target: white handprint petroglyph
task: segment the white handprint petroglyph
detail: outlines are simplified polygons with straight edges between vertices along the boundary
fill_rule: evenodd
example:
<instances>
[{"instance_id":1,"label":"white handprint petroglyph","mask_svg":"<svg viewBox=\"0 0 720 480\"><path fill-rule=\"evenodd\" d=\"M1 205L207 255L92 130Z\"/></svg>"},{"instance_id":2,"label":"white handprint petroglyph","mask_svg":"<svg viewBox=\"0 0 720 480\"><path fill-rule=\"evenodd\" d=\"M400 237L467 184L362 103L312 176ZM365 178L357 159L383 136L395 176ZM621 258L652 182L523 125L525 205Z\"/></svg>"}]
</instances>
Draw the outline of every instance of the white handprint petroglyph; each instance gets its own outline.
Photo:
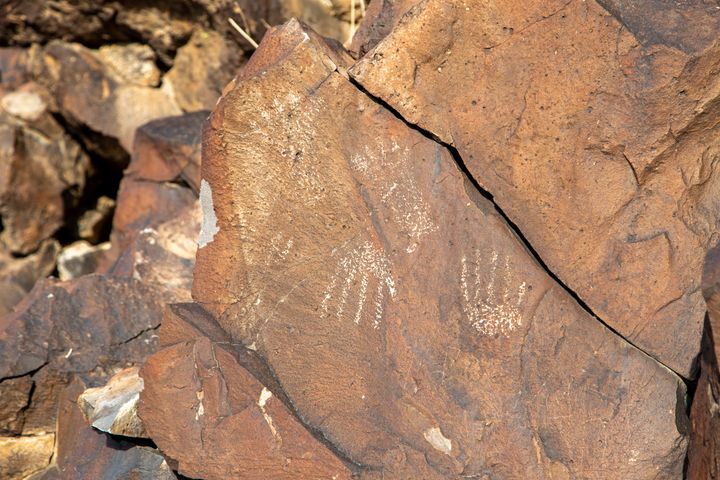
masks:
<instances>
[{"instance_id":1,"label":"white handprint petroglyph","mask_svg":"<svg viewBox=\"0 0 720 480\"><path fill-rule=\"evenodd\" d=\"M483 287L483 279L480 274L484 264L480 250L475 249L473 258L469 261L465 255L461 259L461 284L463 299L463 310L471 325L480 333L484 335L508 334L518 328L523 321L521 308L527 291L527 286L525 282L514 288L510 285L509 276L510 269L509 256L505 256L499 269L499 254L493 250L490 260L489 282ZM501 286L498 291L496 283L498 276L501 277Z\"/></svg>"},{"instance_id":2,"label":"white handprint petroglyph","mask_svg":"<svg viewBox=\"0 0 720 480\"><path fill-rule=\"evenodd\" d=\"M367 242L341 256L338 262L331 282L325 291L321 303L321 308L325 314L334 315L338 318L342 318L347 309L355 309L350 313L354 322L359 325L368 302L373 308L373 327L377 329L381 324L384 307L386 289L392 298L395 294L395 282L392 276L390 263L383 253ZM368 298L369 291L372 296Z\"/></svg>"}]
</instances>

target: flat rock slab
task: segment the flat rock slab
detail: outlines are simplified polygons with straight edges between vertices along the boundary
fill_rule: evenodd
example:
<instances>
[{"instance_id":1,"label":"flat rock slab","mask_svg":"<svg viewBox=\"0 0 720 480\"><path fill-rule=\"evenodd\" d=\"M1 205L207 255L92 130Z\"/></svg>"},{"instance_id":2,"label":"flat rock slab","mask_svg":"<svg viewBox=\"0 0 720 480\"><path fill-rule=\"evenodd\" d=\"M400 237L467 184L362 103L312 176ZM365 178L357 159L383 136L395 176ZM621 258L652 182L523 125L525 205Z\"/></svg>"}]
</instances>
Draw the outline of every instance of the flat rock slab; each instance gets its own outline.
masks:
<instances>
[{"instance_id":1,"label":"flat rock slab","mask_svg":"<svg viewBox=\"0 0 720 480\"><path fill-rule=\"evenodd\" d=\"M178 461L178 472L193 478L218 479L232 478L255 479L287 479L306 478L349 479L351 475L347 467L303 427L282 402L275 397L272 392L240 365L231 347L211 342L206 336L167 347L151 357L142 368L141 375L145 383L139 412L151 437L166 455Z\"/></svg>"},{"instance_id":2,"label":"flat rock slab","mask_svg":"<svg viewBox=\"0 0 720 480\"><path fill-rule=\"evenodd\" d=\"M456 148L471 173L522 232L550 269L613 329L684 377L694 376L705 308L700 291L702 258L718 228L718 174L713 166L720 150L717 101L720 85L715 66L720 56L717 34L720 28L720 10L704 3L588 1L574 0L492 2L429 0L419 3L396 22L398 26L350 70L350 75L368 91L391 105L404 119L425 129Z\"/></svg>"},{"instance_id":3,"label":"flat rock slab","mask_svg":"<svg viewBox=\"0 0 720 480\"><path fill-rule=\"evenodd\" d=\"M213 313L232 340L253 349L270 364L282 390L307 425L328 441L362 478L544 478L678 478L682 473L686 444L685 386L677 376L603 326L546 273L487 199L466 179L447 149L412 129L353 85L344 73L350 58L293 21L268 35L258 51L218 103L204 134L201 191L205 232L197 255L193 297ZM173 366L201 347L197 344L175 346L164 363ZM168 389L187 367L163 378Z\"/></svg>"}]
</instances>

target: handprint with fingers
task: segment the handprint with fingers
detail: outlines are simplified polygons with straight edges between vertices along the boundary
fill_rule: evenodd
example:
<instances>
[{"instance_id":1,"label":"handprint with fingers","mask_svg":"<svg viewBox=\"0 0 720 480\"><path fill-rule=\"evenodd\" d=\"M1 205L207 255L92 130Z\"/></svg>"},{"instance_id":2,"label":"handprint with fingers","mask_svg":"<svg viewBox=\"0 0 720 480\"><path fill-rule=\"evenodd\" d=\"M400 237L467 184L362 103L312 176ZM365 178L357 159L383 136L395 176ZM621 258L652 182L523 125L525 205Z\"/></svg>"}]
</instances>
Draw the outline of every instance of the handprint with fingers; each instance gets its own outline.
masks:
<instances>
[{"instance_id":1,"label":"handprint with fingers","mask_svg":"<svg viewBox=\"0 0 720 480\"><path fill-rule=\"evenodd\" d=\"M364 312L369 311L373 318L372 322L375 329L379 328L382 319L386 290L392 298L395 294L395 283L391 273L390 263L384 254L368 242L344 253L340 252L333 253L340 255L332 280L325 291L321 303L321 307L324 313L339 318L350 316L356 324L360 324Z\"/></svg>"},{"instance_id":2,"label":"handprint with fingers","mask_svg":"<svg viewBox=\"0 0 720 480\"><path fill-rule=\"evenodd\" d=\"M463 310L471 325L481 334L491 336L499 334L508 334L522 325L522 306L527 290L527 286L525 282L514 288L510 283L510 261L508 255L501 261L497 252L493 251L489 260L489 265L482 257L480 250L476 249L472 258L468 259L465 255L461 259L461 282ZM487 266L489 270L487 277L481 275L482 270Z\"/></svg>"}]
</instances>

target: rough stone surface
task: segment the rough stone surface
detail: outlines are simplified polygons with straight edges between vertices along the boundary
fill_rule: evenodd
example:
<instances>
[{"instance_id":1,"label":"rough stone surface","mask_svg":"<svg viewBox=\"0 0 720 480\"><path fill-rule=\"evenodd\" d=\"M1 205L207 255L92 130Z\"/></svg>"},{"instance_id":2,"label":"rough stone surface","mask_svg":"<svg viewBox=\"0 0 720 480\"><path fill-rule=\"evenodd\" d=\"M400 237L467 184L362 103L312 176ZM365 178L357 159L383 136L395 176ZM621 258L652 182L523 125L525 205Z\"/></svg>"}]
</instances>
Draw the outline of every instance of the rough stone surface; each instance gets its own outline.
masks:
<instances>
[{"instance_id":1,"label":"rough stone surface","mask_svg":"<svg viewBox=\"0 0 720 480\"><path fill-rule=\"evenodd\" d=\"M78 398L77 402L85 417L92 427L104 432L121 436L142 438L146 436L144 426L137 414L137 407L140 393L143 389L143 380L138 376L139 367L133 367L122 370L109 379L106 385L85 390Z\"/></svg>"},{"instance_id":2,"label":"rough stone surface","mask_svg":"<svg viewBox=\"0 0 720 480\"><path fill-rule=\"evenodd\" d=\"M9 480L20 480L44 468L49 464L52 455L55 435L51 433L34 436L16 437L0 437L0 477Z\"/></svg>"},{"instance_id":3,"label":"rough stone surface","mask_svg":"<svg viewBox=\"0 0 720 480\"><path fill-rule=\"evenodd\" d=\"M111 246L109 242L94 246L86 241L82 240L65 247L58 256L57 261L58 277L62 280L68 280L92 273L96 271L100 258L109 250Z\"/></svg>"},{"instance_id":4,"label":"rough stone surface","mask_svg":"<svg viewBox=\"0 0 720 480\"><path fill-rule=\"evenodd\" d=\"M29 254L37 250L43 240L50 238L63 224L65 211L83 191L89 160L78 144L67 134L49 112L43 111L30 122L12 115L5 108L8 102L0 102L0 217L3 227L0 233L0 241L14 253ZM11 108L21 109L17 104Z\"/></svg>"},{"instance_id":5,"label":"rough stone surface","mask_svg":"<svg viewBox=\"0 0 720 480\"><path fill-rule=\"evenodd\" d=\"M150 122L137 130L131 163L126 172L128 178L158 182L185 182L197 193L199 192L200 174L200 152L202 127L210 112L203 110L195 112Z\"/></svg>"},{"instance_id":6,"label":"rough stone surface","mask_svg":"<svg viewBox=\"0 0 720 480\"><path fill-rule=\"evenodd\" d=\"M363 56L374 47L386 36L391 32L405 13L420 2L420 0L375 0L370 3L365 17L358 30L353 37L350 49L356 56L361 57Z\"/></svg>"},{"instance_id":7,"label":"rough stone surface","mask_svg":"<svg viewBox=\"0 0 720 480\"><path fill-rule=\"evenodd\" d=\"M15 258L8 252L0 249L0 317L12 310L15 305L31 290L36 281L51 274L55 268L57 255L60 251L60 245L54 240L46 240L40 246L36 253L20 258Z\"/></svg>"},{"instance_id":8,"label":"rough stone surface","mask_svg":"<svg viewBox=\"0 0 720 480\"><path fill-rule=\"evenodd\" d=\"M125 73L121 75L105 56L81 45L54 41L45 48L44 71L47 76L46 82L51 82L58 106L62 115L75 124L89 128L94 133L102 136L105 142L117 142L126 152L131 152L135 129L150 120L181 113L180 109L174 101L172 92L164 89L138 85L136 79L128 80ZM102 154L109 157L117 157L117 152L112 152L112 145L92 145L92 138L88 138L88 145L92 146ZM143 59L138 59L134 69L142 71L147 62ZM134 49L134 46L116 48ZM131 51L126 57L133 58Z\"/></svg>"},{"instance_id":9,"label":"rough stone surface","mask_svg":"<svg viewBox=\"0 0 720 480\"><path fill-rule=\"evenodd\" d=\"M703 252L714 243L718 226L718 104L720 81L718 76L720 9L701 2L665 2L645 0L639 2L589 1L473 2L426 0L408 12L393 31L349 72L365 89L387 102L405 118L456 147L470 172L522 232L550 269L577 294L598 316L627 339L684 377L694 377L705 309L700 290Z\"/></svg>"},{"instance_id":10,"label":"rough stone surface","mask_svg":"<svg viewBox=\"0 0 720 480\"><path fill-rule=\"evenodd\" d=\"M442 478L466 477L537 478L678 478L682 473L686 444L685 386L676 375L620 338L590 315L540 266L494 208L463 175L447 149L404 124L348 81L343 73L349 57L293 22L272 32L217 105L204 134L202 171L212 202L203 206L217 216L217 232L198 251L192 296L217 318L233 342L243 343L270 364L281 389L309 427L318 432L364 478ZM188 363L191 354L214 367L211 345L196 342L167 349L165 364ZM189 367L180 368L164 380L145 383L172 385ZM188 387L187 402L199 409L198 386Z\"/></svg>"},{"instance_id":11,"label":"rough stone surface","mask_svg":"<svg viewBox=\"0 0 720 480\"><path fill-rule=\"evenodd\" d=\"M193 35L188 43L180 48L174 60L173 67L164 78L164 81L170 83L177 103L185 111L193 111L213 108L224 87L235 75L245 59L237 53L237 49L230 46L220 34L212 31L198 30Z\"/></svg>"},{"instance_id":12,"label":"rough stone surface","mask_svg":"<svg viewBox=\"0 0 720 480\"><path fill-rule=\"evenodd\" d=\"M175 480L176 478L169 465L156 449L136 445L126 440L107 436L86 425L82 414L76 405L75 401L85 388L85 384L76 378L63 392L59 405L57 442L55 464L47 470L41 478L48 479L60 478L65 479L96 479Z\"/></svg>"},{"instance_id":13,"label":"rough stone surface","mask_svg":"<svg viewBox=\"0 0 720 480\"><path fill-rule=\"evenodd\" d=\"M708 313L705 322L702 353L700 359L700 373L693 400L690 415L692 430L690 448L688 454L688 467L686 479L691 480L702 480L720 478L720 369L718 365L720 322L720 245L709 250L705 260L702 285L704 297L708 307Z\"/></svg>"},{"instance_id":14,"label":"rough stone surface","mask_svg":"<svg viewBox=\"0 0 720 480\"><path fill-rule=\"evenodd\" d=\"M304 428L279 399L246 368L257 369L259 362L253 352L240 347L236 350L226 342L215 342L203 334L216 334L223 338L224 333L205 312L191 305L177 308L165 323L177 324L168 328L182 340L165 348L148 359L140 372L145 384L141 397L139 412L152 439L165 454L177 461L179 473L195 478L215 479L236 478L254 479L351 478L347 467ZM263 375L272 382L266 368ZM164 341L169 345L172 341L170 335Z\"/></svg>"}]
</instances>

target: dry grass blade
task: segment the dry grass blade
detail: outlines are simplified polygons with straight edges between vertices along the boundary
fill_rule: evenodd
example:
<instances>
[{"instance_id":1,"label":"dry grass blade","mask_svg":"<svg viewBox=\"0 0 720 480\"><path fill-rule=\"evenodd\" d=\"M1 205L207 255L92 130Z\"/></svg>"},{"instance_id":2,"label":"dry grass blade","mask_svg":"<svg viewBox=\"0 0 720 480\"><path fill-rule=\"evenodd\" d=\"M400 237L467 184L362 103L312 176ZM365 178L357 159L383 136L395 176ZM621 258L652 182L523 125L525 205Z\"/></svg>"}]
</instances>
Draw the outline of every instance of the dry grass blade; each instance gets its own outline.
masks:
<instances>
[{"instance_id":1,"label":"dry grass blade","mask_svg":"<svg viewBox=\"0 0 720 480\"><path fill-rule=\"evenodd\" d=\"M228 20L232 27L239 32L244 39L246 39L256 50L258 47L258 45L252 37L235 22L232 18L228 18Z\"/></svg>"}]
</instances>

